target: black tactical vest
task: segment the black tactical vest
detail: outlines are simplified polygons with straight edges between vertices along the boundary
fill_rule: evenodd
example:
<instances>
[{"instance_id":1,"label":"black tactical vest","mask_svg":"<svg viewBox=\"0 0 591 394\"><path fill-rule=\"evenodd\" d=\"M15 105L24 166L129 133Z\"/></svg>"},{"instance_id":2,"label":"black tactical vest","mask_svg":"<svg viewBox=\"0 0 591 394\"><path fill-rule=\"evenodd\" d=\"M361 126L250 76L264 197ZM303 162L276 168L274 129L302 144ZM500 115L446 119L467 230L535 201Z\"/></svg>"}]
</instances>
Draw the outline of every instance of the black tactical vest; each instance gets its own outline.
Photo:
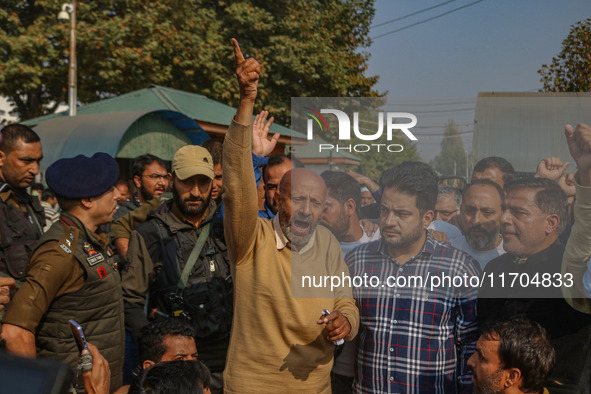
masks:
<instances>
[{"instance_id":1,"label":"black tactical vest","mask_svg":"<svg viewBox=\"0 0 591 394\"><path fill-rule=\"evenodd\" d=\"M0 201L0 271L8 274L14 278L22 281L26 277L27 265L34 249L42 234L42 229L45 224L45 218L44 211L38 200L27 195L20 196L20 198L27 201L21 203L27 206L28 213L26 214L20 210L12 203ZM4 192L10 187L5 183L0 183L0 192Z\"/></svg>"},{"instance_id":2,"label":"black tactical vest","mask_svg":"<svg viewBox=\"0 0 591 394\"><path fill-rule=\"evenodd\" d=\"M185 291L180 291L177 286L182 272L196 242L196 236L194 231L178 231L174 234L159 220L155 218L149 222L148 231L159 238L162 255L162 266L156 277L155 282L150 286L149 301L149 310L155 309L168 315L185 318L196 328L198 338L224 338L228 336L231 328L233 308L233 287L230 271L230 265L225 244L218 237L209 236L191 273Z\"/></svg>"}]
</instances>

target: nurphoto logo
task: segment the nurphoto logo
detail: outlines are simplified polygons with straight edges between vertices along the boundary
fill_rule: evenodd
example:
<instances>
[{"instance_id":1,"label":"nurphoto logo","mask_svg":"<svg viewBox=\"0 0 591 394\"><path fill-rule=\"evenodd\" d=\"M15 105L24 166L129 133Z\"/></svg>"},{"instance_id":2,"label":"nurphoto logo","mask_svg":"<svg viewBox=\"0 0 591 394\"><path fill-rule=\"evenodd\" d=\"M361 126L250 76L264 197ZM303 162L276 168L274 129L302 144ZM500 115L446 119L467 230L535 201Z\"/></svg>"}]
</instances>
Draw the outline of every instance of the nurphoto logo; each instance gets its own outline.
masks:
<instances>
[{"instance_id":1,"label":"nurphoto logo","mask_svg":"<svg viewBox=\"0 0 591 394\"><path fill-rule=\"evenodd\" d=\"M339 152L341 151L361 153L368 152L373 150L394 153L403 151L404 146L399 143L353 143L357 141L369 142L378 140L382 138L385 130L387 142L392 141L394 133L402 133L411 141L417 141L417 137L409 130L417 124L417 119L414 114L406 112L392 112L376 111L376 99L366 98L292 98L292 127L301 132L304 128L302 122L304 120L307 140L319 139L323 140L336 131L338 136L339 144L326 143L322 142L318 144L318 152L331 151ZM371 126L371 130L368 126L360 127L360 123ZM323 104L320 108L319 104Z\"/></svg>"}]
</instances>

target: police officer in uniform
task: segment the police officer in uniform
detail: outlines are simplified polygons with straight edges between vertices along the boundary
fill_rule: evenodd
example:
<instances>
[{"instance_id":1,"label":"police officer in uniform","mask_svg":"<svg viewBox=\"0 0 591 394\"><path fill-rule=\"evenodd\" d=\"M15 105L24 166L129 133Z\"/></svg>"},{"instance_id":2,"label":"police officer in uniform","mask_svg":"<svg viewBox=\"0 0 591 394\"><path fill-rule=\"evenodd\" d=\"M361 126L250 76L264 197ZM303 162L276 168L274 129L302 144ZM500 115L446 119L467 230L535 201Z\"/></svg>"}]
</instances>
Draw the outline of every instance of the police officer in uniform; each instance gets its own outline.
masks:
<instances>
[{"instance_id":1,"label":"police officer in uniform","mask_svg":"<svg viewBox=\"0 0 591 394\"><path fill-rule=\"evenodd\" d=\"M99 225L110 222L116 209L120 193L114 186L118 178L119 170L116 160L106 153L98 153L91 157L81 155L71 158L58 160L49 167L46 173L47 183L55 192L63 212L60 218L42 237L30 260L26 281L7 308L2 333L8 351L24 356L36 356L51 357L63 360L75 368L80 354L68 325L68 319L76 320L83 328L88 341L96 346L108 362L111 369L111 392L121 386L124 335L123 306L120 276L114 263L106 234L98 232Z\"/></svg>"},{"instance_id":2,"label":"police officer in uniform","mask_svg":"<svg viewBox=\"0 0 591 394\"><path fill-rule=\"evenodd\" d=\"M26 267L35 245L42 234L45 223L44 211L37 199L30 196L26 190L39 172L39 165L43 155L39 136L29 127L18 124L13 124L4 127L1 131L0 140L0 276L2 285L14 288L15 281L17 289L23 283L26 273ZM0 322L4 312L0 312Z\"/></svg>"},{"instance_id":3,"label":"police officer in uniform","mask_svg":"<svg viewBox=\"0 0 591 394\"><path fill-rule=\"evenodd\" d=\"M172 316L183 318L191 323L197 332L196 341L199 357L210 369L213 377L212 392L222 392L222 374L225 364L232 318L232 301L233 297L229 263L224 242L216 234L214 220L217 204L211 199L212 181L214 177L212 157L204 147L190 145L183 147L176 152L172 162L173 178L173 199L165 202L131 233L127 259L130 267L122 273L125 305L125 321L127 329L136 337L142 327L147 324L149 318ZM148 294L148 317L145 312L146 294Z\"/></svg>"}]
</instances>

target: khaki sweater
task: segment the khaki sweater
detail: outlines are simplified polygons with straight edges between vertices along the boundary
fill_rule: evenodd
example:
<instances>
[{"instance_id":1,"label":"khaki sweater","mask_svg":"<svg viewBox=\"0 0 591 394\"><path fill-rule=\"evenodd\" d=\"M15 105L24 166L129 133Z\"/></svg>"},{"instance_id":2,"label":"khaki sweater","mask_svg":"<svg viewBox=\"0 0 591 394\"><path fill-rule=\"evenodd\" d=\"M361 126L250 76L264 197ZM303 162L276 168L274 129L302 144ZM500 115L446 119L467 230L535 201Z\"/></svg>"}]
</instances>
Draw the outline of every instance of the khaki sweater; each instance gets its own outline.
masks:
<instances>
[{"instance_id":1,"label":"khaki sweater","mask_svg":"<svg viewBox=\"0 0 591 394\"><path fill-rule=\"evenodd\" d=\"M351 294L351 288L329 289L312 289L304 294L317 297L323 291L327 298L292 298L292 275L295 283L300 283L302 275L348 275L338 242L326 228L318 226L314 236L312 248L300 254L290 249L289 245L278 249L276 230L271 220L258 218L257 192L251 161L251 128L232 122L225 139L223 153L224 192L223 198L225 206L224 223L226 240L232 264L235 293L234 319L224 378L225 393L258 393L271 392L302 393L330 393L330 372L332 367L334 345L326 338L325 325L316 324L323 309L341 311L349 320L352 330L346 339L351 340L357 333L359 321L358 311Z\"/></svg>"}]
</instances>

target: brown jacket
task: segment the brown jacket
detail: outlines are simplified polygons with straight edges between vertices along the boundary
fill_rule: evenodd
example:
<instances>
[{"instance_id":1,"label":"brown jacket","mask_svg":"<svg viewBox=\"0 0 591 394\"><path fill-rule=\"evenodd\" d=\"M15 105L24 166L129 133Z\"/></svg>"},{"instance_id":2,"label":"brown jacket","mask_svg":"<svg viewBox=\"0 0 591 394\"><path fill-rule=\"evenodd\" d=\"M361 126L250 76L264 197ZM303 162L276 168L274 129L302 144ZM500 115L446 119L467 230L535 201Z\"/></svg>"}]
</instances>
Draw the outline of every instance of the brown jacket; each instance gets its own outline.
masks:
<instances>
[{"instance_id":1,"label":"brown jacket","mask_svg":"<svg viewBox=\"0 0 591 394\"><path fill-rule=\"evenodd\" d=\"M17 293L8 308L4 319L5 323L21 327L35 333L37 351L40 356L52 357L66 361L75 369L77 365L79 354L67 321L71 319L79 323L84 330L88 341L96 346L109 363L111 370L111 391L122 385L122 372L124 337L123 306L120 275L117 271L108 249L108 239L105 234L95 234L86 229L82 223L72 215L62 214L60 221L56 222L42 238L31 259L26 281Z\"/></svg>"}]
</instances>

